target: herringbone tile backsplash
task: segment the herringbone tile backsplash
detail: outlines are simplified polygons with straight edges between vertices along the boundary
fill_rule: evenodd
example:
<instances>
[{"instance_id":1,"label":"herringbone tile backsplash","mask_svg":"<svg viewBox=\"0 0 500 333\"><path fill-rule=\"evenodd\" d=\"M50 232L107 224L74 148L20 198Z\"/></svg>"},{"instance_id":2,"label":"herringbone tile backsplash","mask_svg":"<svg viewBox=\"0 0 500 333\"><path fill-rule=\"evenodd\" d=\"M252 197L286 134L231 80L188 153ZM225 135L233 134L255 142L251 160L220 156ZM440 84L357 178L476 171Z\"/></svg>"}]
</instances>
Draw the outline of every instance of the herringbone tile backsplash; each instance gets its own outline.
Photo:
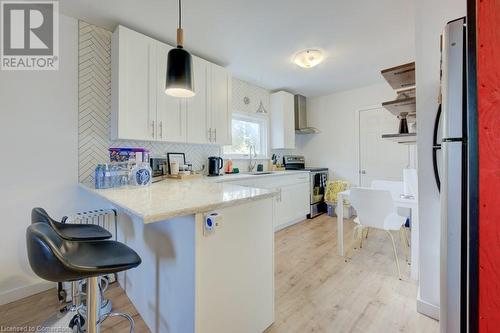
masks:
<instances>
[{"instance_id":1,"label":"herringbone tile backsplash","mask_svg":"<svg viewBox=\"0 0 500 333\"><path fill-rule=\"evenodd\" d=\"M80 182L93 182L93 175L96 164L109 162L108 147L145 147L154 155L161 155L167 152L185 152L187 160L193 164L193 168L200 169L206 162L208 156L223 154L221 148L215 145L174 144L137 141L128 141L118 140L113 142L110 138L111 104L111 32L79 20L79 178ZM233 111L240 112L255 112L261 100L265 108L269 111L269 91L246 82L233 79ZM250 103L246 104L243 101L244 97L248 97Z\"/></svg>"}]
</instances>

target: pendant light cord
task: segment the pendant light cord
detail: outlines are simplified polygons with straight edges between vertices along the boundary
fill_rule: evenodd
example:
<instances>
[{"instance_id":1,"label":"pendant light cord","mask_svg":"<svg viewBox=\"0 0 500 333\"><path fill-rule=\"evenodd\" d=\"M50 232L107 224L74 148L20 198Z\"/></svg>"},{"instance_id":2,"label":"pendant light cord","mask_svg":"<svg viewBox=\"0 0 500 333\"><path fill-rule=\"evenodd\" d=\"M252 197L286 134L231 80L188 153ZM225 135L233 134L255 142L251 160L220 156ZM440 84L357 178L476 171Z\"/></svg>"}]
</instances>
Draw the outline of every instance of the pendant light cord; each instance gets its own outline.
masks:
<instances>
[{"instance_id":1,"label":"pendant light cord","mask_svg":"<svg viewBox=\"0 0 500 333\"><path fill-rule=\"evenodd\" d=\"M179 11L179 26L178 28L180 29L182 25L181 26L182 20L181 22L182 18L181 4L181 0L179 0L179 9L178 7Z\"/></svg>"}]
</instances>

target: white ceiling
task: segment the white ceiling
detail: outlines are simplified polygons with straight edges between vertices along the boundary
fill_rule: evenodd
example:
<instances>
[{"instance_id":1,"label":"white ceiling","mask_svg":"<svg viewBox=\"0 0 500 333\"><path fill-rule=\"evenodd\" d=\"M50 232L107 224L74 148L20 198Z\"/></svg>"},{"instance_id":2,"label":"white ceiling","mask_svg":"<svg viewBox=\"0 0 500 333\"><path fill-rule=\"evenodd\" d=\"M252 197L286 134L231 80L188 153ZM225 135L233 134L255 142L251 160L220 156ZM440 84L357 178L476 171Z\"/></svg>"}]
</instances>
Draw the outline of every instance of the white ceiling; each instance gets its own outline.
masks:
<instances>
[{"instance_id":1,"label":"white ceiling","mask_svg":"<svg viewBox=\"0 0 500 333\"><path fill-rule=\"evenodd\" d=\"M183 23L185 38L185 48L197 55L229 68L235 77L249 81L272 90L284 89L310 96L324 95L335 91L344 90L382 82L379 70L414 60L414 15L413 0L183 0ZM60 0L60 9L63 13L112 30L118 23L170 44L174 44L177 21L177 0ZM294 52L306 48L321 48L326 54L325 61L313 69L302 69L291 63Z\"/></svg>"}]
</instances>

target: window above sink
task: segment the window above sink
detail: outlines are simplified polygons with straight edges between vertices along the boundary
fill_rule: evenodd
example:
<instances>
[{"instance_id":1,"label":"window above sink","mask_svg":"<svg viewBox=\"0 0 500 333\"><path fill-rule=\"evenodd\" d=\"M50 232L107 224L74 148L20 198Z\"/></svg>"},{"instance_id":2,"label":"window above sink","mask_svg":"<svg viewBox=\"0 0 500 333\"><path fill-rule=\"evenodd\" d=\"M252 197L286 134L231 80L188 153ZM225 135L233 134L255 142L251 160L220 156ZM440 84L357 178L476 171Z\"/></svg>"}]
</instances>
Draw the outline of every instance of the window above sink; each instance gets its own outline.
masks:
<instances>
[{"instance_id":1,"label":"window above sink","mask_svg":"<svg viewBox=\"0 0 500 333\"><path fill-rule=\"evenodd\" d=\"M255 149L256 156L251 156L254 159L268 159L268 127L268 118L258 115L245 114L233 112L232 117L232 145L228 145L223 147L224 158L239 159L250 159L250 148L252 147L252 155L253 155L253 146Z\"/></svg>"}]
</instances>

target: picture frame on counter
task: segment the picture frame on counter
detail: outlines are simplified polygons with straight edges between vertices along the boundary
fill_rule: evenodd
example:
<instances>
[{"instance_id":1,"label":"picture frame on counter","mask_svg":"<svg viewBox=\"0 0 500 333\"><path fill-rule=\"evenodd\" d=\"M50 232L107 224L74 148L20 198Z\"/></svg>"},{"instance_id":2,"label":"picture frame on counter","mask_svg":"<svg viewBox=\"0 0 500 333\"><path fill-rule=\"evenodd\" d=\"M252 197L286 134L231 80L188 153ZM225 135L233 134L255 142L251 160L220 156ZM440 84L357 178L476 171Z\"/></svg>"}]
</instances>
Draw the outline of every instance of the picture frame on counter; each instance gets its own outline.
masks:
<instances>
[{"instance_id":1,"label":"picture frame on counter","mask_svg":"<svg viewBox=\"0 0 500 333\"><path fill-rule=\"evenodd\" d=\"M171 174L171 163L173 162L177 162L179 166L184 165L186 164L185 155L184 153L167 153L167 158L168 174Z\"/></svg>"}]
</instances>

